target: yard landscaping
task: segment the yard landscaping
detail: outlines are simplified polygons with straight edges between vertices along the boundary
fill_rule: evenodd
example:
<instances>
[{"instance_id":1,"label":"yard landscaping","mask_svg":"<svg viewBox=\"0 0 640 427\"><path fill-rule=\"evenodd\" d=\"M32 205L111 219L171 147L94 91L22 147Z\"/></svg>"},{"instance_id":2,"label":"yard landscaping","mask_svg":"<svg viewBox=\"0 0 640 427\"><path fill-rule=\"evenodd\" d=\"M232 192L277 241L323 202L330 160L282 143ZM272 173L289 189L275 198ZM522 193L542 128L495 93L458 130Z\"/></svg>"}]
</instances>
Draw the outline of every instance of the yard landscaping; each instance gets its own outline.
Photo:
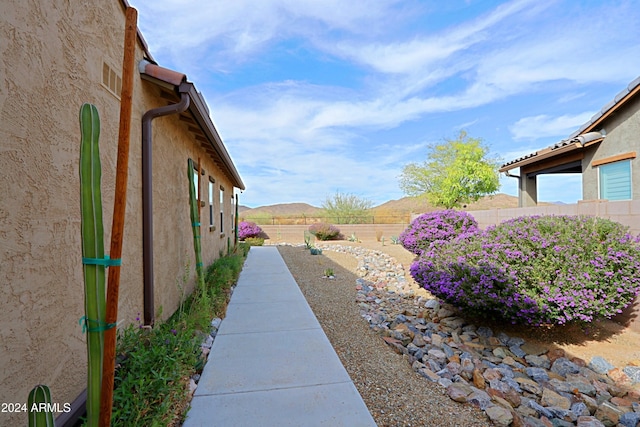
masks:
<instances>
[{"instance_id":1,"label":"yard landscaping","mask_svg":"<svg viewBox=\"0 0 640 427\"><path fill-rule=\"evenodd\" d=\"M578 416L605 419L604 425L634 425L633 408L638 409L638 385L628 388L631 384L623 369L640 363L639 335L620 319L595 321L584 325L574 323L556 327L512 325L507 322L460 316L453 307L428 301L435 301L410 278L408 269L415 256L401 246L371 242L339 241L318 245L324 249L321 257L312 257L300 247L280 246L279 250L379 425L483 425L484 419L476 412L460 412L462 408L483 407L498 426L510 419L514 426L525 421L532 425L541 419L554 420L555 425L577 425ZM478 372L470 371L466 382L485 393L452 384L446 377L428 377L437 370L435 365L422 363L432 359L443 369L455 370L470 365L455 339L474 348L484 362ZM389 256L401 263L406 282L400 286L407 295L399 297L397 287L388 293L388 279L378 290L375 284L385 282L382 277L373 275L375 256L382 259L383 271L395 263ZM506 364L518 381L519 399L505 387L500 390ZM426 344L410 328L421 324L420 318L429 327L438 326ZM437 357L418 360L415 348L421 348L424 354L443 345L452 355L431 351ZM387 326L375 325L375 317L382 312L388 317ZM321 279L326 268L335 270L335 280ZM582 389L585 394L561 387L566 384ZM384 341L378 337L383 336L390 348L379 348ZM454 399L476 405L459 405ZM528 383L531 378L527 373L535 377L535 385ZM482 359L485 349L491 354ZM441 336L435 342L430 340L436 335ZM557 388L548 386L552 379ZM393 271L382 275L396 275Z\"/></svg>"},{"instance_id":2,"label":"yard landscaping","mask_svg":"<svg viewBox=\"0 0 640 427\"><path fill-rule=\"evenodd\" d=\"M635 427L640 415L640 389L638 385L640 373L640 334L627 326L625 317L556 326L517 324L460 311L452 305L436 299L409 275L421 263L414 263L416 255L400 245L376 241L346 241L316 242L317 248L323 250L320 256L313 256L304 245L280 245L278 249L378 425L383 426L435 425L442 426L474 426L495 425L581 425L586 422ZM158 328L158 337L137 333L127 348L142 347L144 356L129 355L123 366L140 359L153 375L147 381L150 390L135 393L152 400L141 401L139 409L114 410L114 415L132 411L142 417L147 409L166 399L153 374L176 375L166 369L166 362L151 369L147 358L165 348L177 346L181 338L195 335L182 328L186 322L174 320ZM186 338L187 369L172 393L184 396L184 386L198 361L188 348L198 347L197 340ZM160 415L160 420L179 422L181 411L174 408ZM123 386L125 402L129 403L136 384ZM416 253L432 251L433 247L414 247ZM178 351L161 355L160 359L174 359ZM233 282L234 276L222 279L226 288ZM207 280L222 276L211 271ZM217 301L226 301L224 290ZM159 383L174 384L162 377ZM136 422L146 418L132 418Z\"/></svg>"}]
</instances>

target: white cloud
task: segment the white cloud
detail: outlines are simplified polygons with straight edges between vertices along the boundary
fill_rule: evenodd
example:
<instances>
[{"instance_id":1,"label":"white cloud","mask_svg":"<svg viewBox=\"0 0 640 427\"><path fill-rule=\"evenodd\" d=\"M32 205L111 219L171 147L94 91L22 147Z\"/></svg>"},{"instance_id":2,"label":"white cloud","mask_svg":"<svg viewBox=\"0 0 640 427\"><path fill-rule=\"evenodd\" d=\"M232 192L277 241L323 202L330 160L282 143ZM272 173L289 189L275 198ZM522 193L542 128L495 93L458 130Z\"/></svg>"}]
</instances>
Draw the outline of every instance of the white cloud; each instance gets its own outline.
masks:
<instances>
[{"instance_id":1,"label":"white cloud","mask_svg":"<svg viewBox=\"0 0 640 427\"><path fill-rule=\"evenodd\" d=\"M522 118L509 127L514 139L518 140L525 139L537 139L551 137L557 137L561 140L567 137L574 131L589 120L592 116L594 112L585 112L575 115L564 115L556 117L552 117L548 115L540 115Z\"/></svg>"},{"instance_id":2,"label":"white cloud","mask_svg":"<svg viewBox=\"0 0 640 427\"><path fill-rule=\"evenodd\" d=\"M440 65L456 53L487 40L492 35L487 31L494 25L521 11L526 7L537 2L536 0L521 0L509 2L499 6L491 12L452 28L447 28L437 34L414 38L406 41L387 43L346 42L338 44L338 52L346 56L373 67L377 70L386 73L396 73L421 74L434 65Z\"/></svg>"},{"instance_id":3,"label":"white cloud","mask_svg":"<svg viewBox=\"0 0 640 427\"><path fill-rule=\"evenodd\" d=\"M497 147L506 162L546 146L537 139L564 138L591 117L591 113L571 114L584 109L577 97L590 96L591 84L613 83L622 85L636 77L640 68L640 46L634 37L640 30L640 15L632 2L604 2L601 6L558 0L540 2L536 0L509 1L473 17L445 22L435 31L420 23L425 14L438 5L414 0L374 0L346 2L342 0L240 0L232 2L187 0L175 1L140 2L141 28L154 54L162 64L187 73L211 105L212 115L249 190L244 195L261 204L312 200L317 204L336 189L377 197L402 196L396 183L402 164L421 154L425 142L414 139L390 143L376 139L375 131L401 129L406 123L417 129L435 113L450 120L442 120L446 129L438 129L439 122L429 121L438 136L448 135L456 123L505 129L499 108L519 108L520 119L508 127L515 142ZM322 75L322 85L312 79L296 81L282 72L282 80L268 81L255 78L255 69L290 51L325 57L352 73L346 81ZM556 96L553 103L566 105L566 115L534 114L521 105L513 107L509 100L518 96L523 105L530 94ZM241 89L227 90L212 83L203 88L213 69L214 76L223 72L240 82ZM253 67L251 86L241 86L242 74ZM465 115L464 110L485 108Z\"/></svg>"},{"instance_id":4,"label":"white cloud","mask_svg":"<svg viewBox=\"0 0 640 427\"><path fill-rule=\"evenodd\" d=\"M377 23L385 20L391 22L404 14L397 9L392 9L400 0L364 0L349 2L338 0L247 0L221 1L186 0L177 2L172 0L132 3L144 16L141 26L153 50L166 53L181 61L197 59L213 63L215 68L225 68L229 62L234 63L246 61L270 43L292 37L302 37L311 40L321 35L336 31L369 36L376 33ZM216 45L215 51L211 53L211 45Z\"/></svg>"}]
</instances>

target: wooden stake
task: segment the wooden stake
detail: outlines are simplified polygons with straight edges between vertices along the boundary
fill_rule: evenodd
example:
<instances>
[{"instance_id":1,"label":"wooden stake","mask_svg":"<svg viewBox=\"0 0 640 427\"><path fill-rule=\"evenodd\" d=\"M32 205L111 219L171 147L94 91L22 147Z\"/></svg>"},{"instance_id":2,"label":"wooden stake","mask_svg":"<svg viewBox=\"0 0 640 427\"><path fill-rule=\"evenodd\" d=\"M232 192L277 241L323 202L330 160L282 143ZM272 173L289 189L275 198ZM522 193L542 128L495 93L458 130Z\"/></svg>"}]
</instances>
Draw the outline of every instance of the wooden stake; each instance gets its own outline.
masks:
<instances>
[{"instance_id":1,"label":"wooden stake","mask_svg":"<svg viewBox=\"0 0 640 427\"><path fill-rule=\"evenodd\" d=\"M112 228L110 254L111 259L120 259L122 254L122 245L124 229L127 187L133 87L135 63L135 51L137 32L137 10L129 6L126 11L121 100L120 109L116 179ZM100 427L109 427L111 422L114 379L116 336L116 327L105 330L100 413ZM106 324L115 324L117 320L120 271L120 266L111 266L108 271L106 310Z\"/></svg>"}]
</instances>

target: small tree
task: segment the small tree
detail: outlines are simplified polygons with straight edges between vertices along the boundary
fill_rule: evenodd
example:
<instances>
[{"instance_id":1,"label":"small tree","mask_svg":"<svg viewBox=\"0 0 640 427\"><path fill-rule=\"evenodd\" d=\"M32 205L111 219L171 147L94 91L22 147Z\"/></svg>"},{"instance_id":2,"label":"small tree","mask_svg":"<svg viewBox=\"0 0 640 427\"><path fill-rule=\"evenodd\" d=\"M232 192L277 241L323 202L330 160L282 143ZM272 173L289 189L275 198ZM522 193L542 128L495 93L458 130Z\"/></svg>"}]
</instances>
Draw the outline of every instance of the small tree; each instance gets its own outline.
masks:
<instances>
[{"instance_id":1,"label":"small tree","mask_svg":"<svg viewBox=\"0 0 640 427\"><path fill-rule=\"evenodd\" d=\"M352 194L344 194L337 192L331 197L327 197L322 206L324 213L332 222L340 224L351 224L364 222L364 218L369 215L369 211L372 206L372 202Z\"/></svg>"},{"instance_id":2,"label":"small tree","mask_svg":"<svg viewBox=\"0 0 640 427\"><path fill-rule=\"evenodd\" d=\"M483 196L495 193L499 189L498 159L489 157L488 147L484 146L481 139L469 137L465 131L461 131L457 139L453 140L447 140L443 143L429 146L428 160L420 164L416 163L410 163L404 166L400 179L400 187L408 196L425 196L431 204L449 209L477 200Z\"/></svg>"}]
</instances>

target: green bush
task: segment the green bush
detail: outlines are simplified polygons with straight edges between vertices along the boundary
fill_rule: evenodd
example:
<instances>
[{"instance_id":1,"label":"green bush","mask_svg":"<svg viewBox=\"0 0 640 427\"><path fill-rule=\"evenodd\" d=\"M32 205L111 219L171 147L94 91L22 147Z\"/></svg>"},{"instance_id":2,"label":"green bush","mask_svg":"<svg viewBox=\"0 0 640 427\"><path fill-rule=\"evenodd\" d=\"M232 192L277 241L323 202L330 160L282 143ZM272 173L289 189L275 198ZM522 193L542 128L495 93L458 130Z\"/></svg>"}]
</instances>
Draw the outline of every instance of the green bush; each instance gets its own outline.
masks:
<instances>
[{"instance_id":1,"label":"green bush","mask_svg":"<svg viewBox=\"0 0 640 427\"><path fill-rule=\"evenodd\" d=\"M621 224L602 218L562 216L532 216L512 219L477 234L468 234L454 240L434 242L411 266L411 274L419 283L436 296L462 309L476 314L500 317L515 323L538 324L562 324L573 321L590 322L599 318L609 318L619 313L632 302L640 290L640 238L633 238Z\"/></svg>"},{"instance_id":2,"label":"green bush","mask_svg":"<svg viewBox=\"0 0 640 427\"><path fill-rule=\"evenodd\" d=\"M239 242L234 250L238 254L244 257L246 257L250 249L250 245L248 243L244 242Z\"/></svg>"},{"instance_id":3,"label":"green bush","mask_svg":"<svg viewBox=\"0 0 640 427\"><path fill-rule=\"evenodd\" d=\"M112 426L150 426L179 425L186 414L188 399L186 388L190 377L201 370L204 364L200 346L210 327L211 318L223 316L229 294L229 288L236 282L244 262L247 245L240 244L236 253L218 259L206 269L205 280L207 296L197 289L165 323L158 324L151 330L138 325L132 325L120 331L117 344L118 368L115 376Z\"/></svg>"},{"instance_id":4,"label":"green bush","mask_svg":"<svg viewBox=\"0 0 640 427\"><path fill-rule=\"evenodd\" d=\"M324 241L334 239L340 235L340 231L336 226L325 223L317 223L313 224L309 227L309 232L319 239Z\"/></svg>"},{"instance_id":5,"label":"green bush","mask_svg":"<svg viewBox=\"0 0 640 427\"><path fill-rule=\"evenodd\" d=\"M263 246L264 242L265 239L260 237L250 237L243 240L250 246Z\"/></svg>"},{"instance_id":6,"label":"green bush","mask_svg":"<svg viewBox=\"0 0 640 427\"><path fill-rule=\"evenodd\" d=\"M337 192L333 196L327 197L325 201L322 205L323 211L323 215L328 219L336 222L340 224L355 224L366 223L371 216L370 209L374 203L356 195Z\"/></svg>"}]
</instances>

